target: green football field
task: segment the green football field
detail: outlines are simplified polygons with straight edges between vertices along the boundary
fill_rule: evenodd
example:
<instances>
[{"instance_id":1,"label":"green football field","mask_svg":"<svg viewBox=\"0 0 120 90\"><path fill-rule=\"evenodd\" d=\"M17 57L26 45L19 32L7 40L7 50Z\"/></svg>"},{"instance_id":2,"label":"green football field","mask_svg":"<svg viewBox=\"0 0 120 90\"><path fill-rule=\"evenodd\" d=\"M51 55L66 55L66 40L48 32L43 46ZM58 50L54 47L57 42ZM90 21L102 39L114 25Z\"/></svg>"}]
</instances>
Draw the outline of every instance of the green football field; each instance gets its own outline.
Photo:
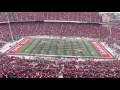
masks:
<instances>
[{"instance_id":1,"label":"green football field","mask_svg":"<svg viewBox=\"0 0 120 90\"><path fill-rule=\"evenodd\" d=\"M13 54L18 55L31 55L42 56L40 55L44 56L42 55L47 56L58 56L73 57L75 56L76 58L76 56L81 57L88 57L95 58L93 57L99 58L103 58L102 56L97 50L91 43L91 42L86 39L76 40L65 40L61 39L63 40L59 39L45 39L37 38L33 38L21 48L15 53ZM11 55L11 54L7 52L7 54Z\"/></svg>"}]
</instances>

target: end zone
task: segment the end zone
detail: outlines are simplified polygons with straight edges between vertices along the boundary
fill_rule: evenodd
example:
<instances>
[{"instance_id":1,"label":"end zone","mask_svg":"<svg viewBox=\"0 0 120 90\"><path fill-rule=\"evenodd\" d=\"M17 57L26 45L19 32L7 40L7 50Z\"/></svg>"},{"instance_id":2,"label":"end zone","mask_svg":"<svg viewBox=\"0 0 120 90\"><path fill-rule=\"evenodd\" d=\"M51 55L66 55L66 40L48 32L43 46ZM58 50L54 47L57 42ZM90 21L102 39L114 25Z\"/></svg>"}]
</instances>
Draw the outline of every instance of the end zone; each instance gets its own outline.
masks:
<instances>
[{"instance_id":1,"label":"end zone","mask_svg":"<svg viewBox=\"0 0 120 90\"><path fill-rule=\"evenodd\" d=\"M112 56L108 53L110 52L108 52L95 40L90 40L91 43L97 50L101 55L102 57L107 58L112 58Z\"/></svg>"},{"instance_id":2,"label":"end zone","mask_svg":"<svg viewBox=\"0 0 120 90\"><path fill-rule=\"evenodd\" d=\"M21 49L19 48L21 48L32 39L30 38L27 38L23 39L21 43L18 44L7 52L10 54L15 54L17 52L19 52L17 51Z\"/></svg>"}]
</instances>

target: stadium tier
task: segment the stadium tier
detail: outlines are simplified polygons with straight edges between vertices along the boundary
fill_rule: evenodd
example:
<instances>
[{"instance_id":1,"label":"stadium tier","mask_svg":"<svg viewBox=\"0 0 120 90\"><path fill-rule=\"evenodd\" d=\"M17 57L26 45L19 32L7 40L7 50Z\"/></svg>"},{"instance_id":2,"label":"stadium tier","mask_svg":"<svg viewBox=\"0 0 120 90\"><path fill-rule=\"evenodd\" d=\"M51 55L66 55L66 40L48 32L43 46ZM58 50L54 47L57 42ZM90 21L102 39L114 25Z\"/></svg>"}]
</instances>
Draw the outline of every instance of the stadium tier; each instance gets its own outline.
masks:
<instances>
[{"instance_id":1,"label":"stadium tier","mask_svg":"<svg viewBox=\"0 0 120 90\"><path fill-rule=\"evenodd\" d=\"M65 37L70 36L81 37L98 38L105 38L110 34L108 29L107 28L100 25L92 24L79 24L63 23L52 23L36 22L30 22L32 23L28 22L30 23L11 23L11 27L13 35L15 40L19 37L28 36L46 35L61 36L67 36ZM3 34L3 40L9 41L11 36L9 28L9 25L7 24L2 24L0 25L2 36Z\"/></svg>"},{"instance_id":2,"label":"stadium tier","mask_svg":"<svg viewBox=\"0 0 120 90\"><path fill-rule=\"evenodd\" d=\"M10 57L2 55L0 55L0 67L1 65L0 74L0 78L120 78L120 62L119 60L109 61L77 61L74 59L68 59L72 61L67 61L64 59L58 59L60 60L54 59L47 59L47 60L43 58L34 60L23 59L15 57Z\"/></svg>"},{"instance_id":3,"label":"stadium tier","mask_svg":"<svg viewBox=\"0 0 120 90\"><path fill-rule=\"evenodd\" d=\"M11 22L24 21L36 21L51 20L56 20L71 21L80 21L95 22L102 22L102 18L100 17L98 12L1 12L0 15L0 22L6 22L8 17Z\"/></svg>"},{"instance_id":4,"label":"stadium tier","mask_svg":"<svg viewBox=\"0 0 120 90\"><path fill-rule=\"evenodd\" d=\"M116 24L118 25L111 26L111 33L107 39L106 38L106 43L112 48L116 49L116 53L120 53L120 48L113 47L113 44L118 44L116 45L120 46L120 27L119 29L120 24Z\"/></svg>"}]
</instances>

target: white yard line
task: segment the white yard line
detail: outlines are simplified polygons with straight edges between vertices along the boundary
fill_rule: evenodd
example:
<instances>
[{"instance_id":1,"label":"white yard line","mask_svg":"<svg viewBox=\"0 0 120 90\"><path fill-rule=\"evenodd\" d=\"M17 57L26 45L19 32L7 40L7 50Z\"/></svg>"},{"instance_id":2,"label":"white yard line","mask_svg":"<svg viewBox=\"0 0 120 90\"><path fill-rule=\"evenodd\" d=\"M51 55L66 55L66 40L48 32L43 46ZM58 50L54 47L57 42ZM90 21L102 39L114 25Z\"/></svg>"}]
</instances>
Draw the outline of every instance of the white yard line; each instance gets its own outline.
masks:
<instances>
[{"instance_id":1,"label":"white yard line","mask_svg":"<svg viewBox=\"0 0 120 90\"><path fill-rule=\"evenodd\" d=\"M84 42L80 42L82 43L82 45L86 51L88 55L89 55L89 54L86 48L83 43Z\"/></svg>"},{"instance_id":2,"label":"white yard line","mask_svg":"<svg viewBox=\"0 0 120 90\"><path fill-rule=\"evenodd\" d=\"M39 56L52 57L60 57L58 56L63 57L72 57L85 58L90 58L88 57L93 58L99 58L101 57L93 56L76 56L64 55L52 55L40 54L34 54L22 53L15 53L17 54L11 55L14 56L14 55L17 56L17 55L20 56L20 54L22 55L31 56Z\"/></svg>"}]
</instances>

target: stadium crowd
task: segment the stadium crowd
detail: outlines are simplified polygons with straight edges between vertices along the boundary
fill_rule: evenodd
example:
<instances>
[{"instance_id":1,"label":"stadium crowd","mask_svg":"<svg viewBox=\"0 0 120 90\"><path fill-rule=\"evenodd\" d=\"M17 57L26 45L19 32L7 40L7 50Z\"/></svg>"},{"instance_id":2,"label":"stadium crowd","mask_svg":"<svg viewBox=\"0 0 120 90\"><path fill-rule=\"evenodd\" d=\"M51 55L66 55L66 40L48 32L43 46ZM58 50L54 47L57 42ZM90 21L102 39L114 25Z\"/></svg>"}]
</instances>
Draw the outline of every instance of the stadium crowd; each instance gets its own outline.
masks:
<instances>
[{"instance_id":1,"label":"stadium crowd","mask_svg":"<svg viewBox=\"0 0 120 90\"><path fill-rule=\"evenodd\" d=\"M120 54L120 47L119 49L120 43L120 24L119 23L115 25L112 25L110 31L111 29L111 32L109 36L108 37L105 42L112 48L114 48L116 53Z\"/></svg>"},{"instance_id":2,"label":"stadium crowd","mask_svg":"<svg viewBox=\"0 0 120 90\"><path fill-rule=\"evenodd\" d=\"M0 57L0 78L120 78L120 62L119 60L103 61L77 61L75 58L74 60L72 59L68 61L64 59L59 59L59 60L54 58L50 59L47 59L47 60L43 58L39 59L32 60L23 58L23 59L16 57L11 57L4 55L1 54Z\"/></svg>"},{"instance_id":3,"label":"stadium crowd","mask_svg":"<svg viewBox=\"0 0 120 90\"><path fill-rule=\"evenodd\" d=\"M93 22L102 22L102 17L100 17L98 12L1 12L0 15L0 22L5 22L9 19L10 22L27 21L37 21L52 20L56 20L71 21L78 21Z\"/></svg>"},{"instance_id":4,"label":"stadium crowd","mask_svg":"<svg viewBox=\"0 0 120 90\"><path fill-rule=\"evenodd\" d=\"M102 22L102 18L99 14L98 12L1 12L0 15L0 36L1 34L0 39L4 41L11 41L11 35L13 34L14 39L17 40L21 37L23 36L46 35L63 36L70 36L85 37L102 38L104 38L106 34L107 36L109 32L104 27L93 24L93 25L83 24L85 25L78 24L60 23L46 23L40 22L38 21L50 20L54 20L71 21L82 21L90 23L91 22L95 22L97 23ZM8 24L8 20L9 20L11 27L11 31L10 33L10 28ZM91 32L89 32L89 30L90 28ZM100 29L101 31L98 30ZM30 22L27 22L28 21ZM3 22L5 23L2 23ZM94 33L91 33L92 32Z\"/></svg>"},{"instance_id":5,"label":"stadium crowd","mask_svg":"<svg viewBox=\"0 0 120 90\"><path fill-rule=\"evenodd\" d=\"M11 23L11 28L13 36L15 40L19 39L21 37L26 36L30 36L47 35L58 36L62 36L70 37L72 36L77 37L81 37L98 38L103 39L107 37L110 33L107 29L107 28L97 24L98 25L94 24L80 24L64 23L52 23L36 22L30 22L28 23ZM11 32L10 34L9 26L6 24L2 24L4 25L0 25L0 31L2 32L1 35L3 35L2 38L2 40L6 41L10 41L11 37Z\"/></svg>"}]
</instances>

